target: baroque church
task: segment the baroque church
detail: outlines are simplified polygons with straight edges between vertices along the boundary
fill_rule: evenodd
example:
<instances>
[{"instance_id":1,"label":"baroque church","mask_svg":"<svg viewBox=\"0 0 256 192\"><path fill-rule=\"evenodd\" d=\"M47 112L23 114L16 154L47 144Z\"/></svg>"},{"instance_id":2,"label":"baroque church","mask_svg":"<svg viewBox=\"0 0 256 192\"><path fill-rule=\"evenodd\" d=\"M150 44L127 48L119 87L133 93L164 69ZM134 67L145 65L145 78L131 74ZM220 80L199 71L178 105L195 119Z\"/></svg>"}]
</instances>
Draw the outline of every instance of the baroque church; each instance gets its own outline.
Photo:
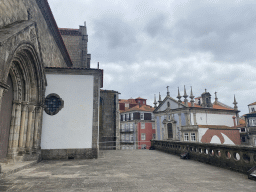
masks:
<instances>
[{"instance_id":1,"label":"baroque church","mask_svg":"<svg viewBox=\"0 0 256 192\"><path fill-rule=\"evenodd\" d=\"M211 94L205 90L200 97L195 98L192 91L192 86L190 96L187 95L185 85L184 88L184 94L181 96L179 89L178 90L177 100L171 97L167 86L167 95L162 102L160 93L158 104L155 97L154 101L155 109L154 111L156 132L156 140L169 140L189 142L215 143L220 144L226 144L241 145L239 129L235 126L239 124L239 113L235 96L234 99L234 108L228 106L218 101L217 94L215 91L215 101L211 102ZM190 97L190 101L186 98ZM181 100L182 96L184 100Z\"/></svg>"},{"instance_id":2,"label":"baroque church","mask_svg":"<svg viewBox=\"0 0 256 192\"><path fill-rule=\"evenodd\" d=\"M87 36L86 26L82 26L78 29L59 29L53 16L47 0L1 0L0 7L0 11L1 15L0 20L0 162L12 162L28 160L51 159L96 158L98 157L99 100L100 96L100 90L103 86L103 70L90 68L90 55L87 51L88 34Z\"/></svg>"}]
</instances>

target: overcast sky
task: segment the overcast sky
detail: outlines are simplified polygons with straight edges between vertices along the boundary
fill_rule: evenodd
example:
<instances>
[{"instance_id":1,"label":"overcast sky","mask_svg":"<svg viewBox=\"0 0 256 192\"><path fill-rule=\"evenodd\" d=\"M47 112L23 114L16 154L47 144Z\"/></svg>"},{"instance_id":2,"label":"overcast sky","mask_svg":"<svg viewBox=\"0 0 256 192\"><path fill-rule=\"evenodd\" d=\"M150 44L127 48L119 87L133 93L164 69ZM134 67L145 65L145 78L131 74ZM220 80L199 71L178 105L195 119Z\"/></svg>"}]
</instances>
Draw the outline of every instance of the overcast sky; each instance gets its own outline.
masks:
<instances>
[{"instance_id":1,"label":"overcast sky","mask_svg":"<svg viewBox=\"0 0 256 192\"><path fill-rule=\"evenodd\" d=\"M78 28L86 22L89 38L88 51L92 56L91 67L96 68L98 61L104 72L104 89L119 91L121 99L141 97L148 99L148 104L153 105L154 94L161 92L162 100L166 95L166 86L170 86L170 96L176 99L178 86L183 96L183 85L186 85L188 94L192 85L194 96L200 96L206 88L212 95L212 103L214 99L214 91L218 92L218 100L232 107L235 93L241 115L248 113L248 104L256 101L256 64L256 0L250 0L183 0L105 0L48 0L57 23L60 28Z\"/></svg>"}]
</instances>

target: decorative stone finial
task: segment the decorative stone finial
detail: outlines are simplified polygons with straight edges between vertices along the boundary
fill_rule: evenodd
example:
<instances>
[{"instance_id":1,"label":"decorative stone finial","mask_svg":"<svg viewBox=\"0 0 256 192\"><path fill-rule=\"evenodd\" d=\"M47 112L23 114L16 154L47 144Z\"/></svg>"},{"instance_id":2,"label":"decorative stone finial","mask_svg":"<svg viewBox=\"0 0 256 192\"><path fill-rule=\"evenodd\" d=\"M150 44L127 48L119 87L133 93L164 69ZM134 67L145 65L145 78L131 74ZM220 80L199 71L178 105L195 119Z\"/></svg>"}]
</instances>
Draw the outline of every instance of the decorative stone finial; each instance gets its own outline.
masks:
<instances>
[{"instance_id":1,"label":"decorative stone finial","mask_svg":"<svg viewBox=\"0 0 256 192\"><path fill-rule=\"evenodd\" d=\"M159 99L158 103L160 104L162 102L160 92L159 93Z\"/></svg>"},{"instance_id":2,"label":"decorative stone finial","mask_svg":"<svg viewBox=\"0 0 256 192\"><path fill-rule=\"evenodd\" d=\"M190 96L191 100L190 99L191 105L191 107L194 107L194 98L192 90L192 85L191 88L191 92Z\"/></svg>"},{"instance_id":3,"label":"decorative stone finial","mask_svg":"<svg viewBox=\"0 0 256 192\"><path fill-rule=\"evenodd\" d=\"M157 108L156 95L154 93L154 102L153 105L154 103L154 108Z\"/></svg>"},{"instance_id":4,"label":"decorative stone finial","mask_svg":"<svg viewBox=\"0 0 256 192\"><path fill-rule=\"evenodd\" d=\"M215 104L217 104L218 100L217 96L217 92L213 93L215 94Z\"/></svg>"},{"instance_id":5,"label":"decorative stone finial","mask_svg":"<svg viewBox=\"0 0 256 192\"><path fill-rule=\"evenodd\" d=\"M238 104L236 101L235 94L234 96L234 103L233 101L234 106L234 110L238 111L236 110L238 110L237 104Z\"/></svg>"},{"instance_id":6,"label":"decorative stone finial","mask_svg":"<svg viewBox=\"0 0 256 192\"><path fill-rule=\"evenodd\" d=\"M170 86L165 87L167 88L167 96L170 96L169 87Z\"/></svg>"},{"instance_id":7,"label":"decorative stone finial","mask_svg":"<svg viewBox=\"0 0 256 192\"><path fill-rule=\"evenodd\" d=\"M188 106L188 100L187 99L188 95L186 93L186 89L184 84L184 93L183 97L185 98L184 101L185 106Z\"/></svg>"},{"instance_id":8,"label":"decorative stone finial","mask_svg":"<svg viewBox=\"0 0 256 192\"><path fill-rule=\"evenodd\" d=\"M179 90L179 86L178 88L178 94L177 99L178 97L178 102L180 103L183 102L179 99L181 99L180 91Z\"/></svg>"}]
</instances>

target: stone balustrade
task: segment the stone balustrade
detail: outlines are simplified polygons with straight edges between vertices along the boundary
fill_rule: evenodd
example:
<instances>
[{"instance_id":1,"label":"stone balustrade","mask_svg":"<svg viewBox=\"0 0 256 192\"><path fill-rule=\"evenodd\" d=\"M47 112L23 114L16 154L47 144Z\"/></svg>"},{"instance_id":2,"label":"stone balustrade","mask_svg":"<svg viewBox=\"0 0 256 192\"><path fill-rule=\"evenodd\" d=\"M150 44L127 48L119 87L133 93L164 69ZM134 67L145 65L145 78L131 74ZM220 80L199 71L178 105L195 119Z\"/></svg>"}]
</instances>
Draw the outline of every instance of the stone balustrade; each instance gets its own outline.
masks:
<instances>
[{"instance_id":1,"label":"stone balustrade","mask_svg":"<svg viewBox=\"0 0 256 192\"><path fill-rule=\"evenodd\" d=\"M179 155L188 151L190 159L196 160L205 163L229 169L240 172L245 173L251 168L256 165L256 147L249 146L235 145L211 144L207 143L185 142L173 141L167 140L163 141L157 140L151 140L151 146L155 147L156 150L159 150L167 153Z\"/></svg>"}]
</instances>

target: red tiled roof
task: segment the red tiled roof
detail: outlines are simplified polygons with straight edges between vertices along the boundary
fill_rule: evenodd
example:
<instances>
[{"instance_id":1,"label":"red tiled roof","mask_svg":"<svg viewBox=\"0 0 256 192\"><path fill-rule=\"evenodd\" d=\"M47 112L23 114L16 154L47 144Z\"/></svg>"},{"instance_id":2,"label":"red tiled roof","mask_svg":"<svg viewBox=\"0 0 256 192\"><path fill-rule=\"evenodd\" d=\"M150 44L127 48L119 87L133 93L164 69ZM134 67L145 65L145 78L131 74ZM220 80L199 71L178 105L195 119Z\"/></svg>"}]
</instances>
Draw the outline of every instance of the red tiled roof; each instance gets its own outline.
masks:
<instances>
[{"instance_id":1,"label":"red tiled roof","mask_svg":"<svg viewBox=\"0 0 256 192\"><path fill-rule=\"evenodd\" d=\"M234 110L226 107L220 106L222 105L213 104L213 108L212 106L213 109L217 109L230 110ZM201 108L203 107L194 103L194 107ZM191 102L188 102L188 107L191 107ZM182 102L183 104L185 103L183 102Z\"/></svg>"},{"instance_id":2,"label":"red tiled roof","mask_svg":"<svg viewBox=\"0 0 256 192\"><path fill-rule=\"evenodd\" d=\"M140 97L139 97L137 98L136 97L136 101L138 99L146 100L148 100Z\"/></svg>"},{"instance_id":3,"label":"red tiled roof","mask_svg":"<svg viewBox=\"0 0 256 192\"><path fill-rule=\"evenodd\" d=\"M256 102L249 104L248 106L256 105Z\"/></svg>"},{"instance_id":4,"label":"red tiled roof","mask_svg":"<svg viewBox=\"0 0 256 192\"><path fill-rule=\"evenodd\" d=\"M131 108L125 109L126 110L122 112L138 111L146 111L153 112L154 110L154 108L148 105L143 105L141 106L137 105Z\"/></svg>"}]
</instances>

